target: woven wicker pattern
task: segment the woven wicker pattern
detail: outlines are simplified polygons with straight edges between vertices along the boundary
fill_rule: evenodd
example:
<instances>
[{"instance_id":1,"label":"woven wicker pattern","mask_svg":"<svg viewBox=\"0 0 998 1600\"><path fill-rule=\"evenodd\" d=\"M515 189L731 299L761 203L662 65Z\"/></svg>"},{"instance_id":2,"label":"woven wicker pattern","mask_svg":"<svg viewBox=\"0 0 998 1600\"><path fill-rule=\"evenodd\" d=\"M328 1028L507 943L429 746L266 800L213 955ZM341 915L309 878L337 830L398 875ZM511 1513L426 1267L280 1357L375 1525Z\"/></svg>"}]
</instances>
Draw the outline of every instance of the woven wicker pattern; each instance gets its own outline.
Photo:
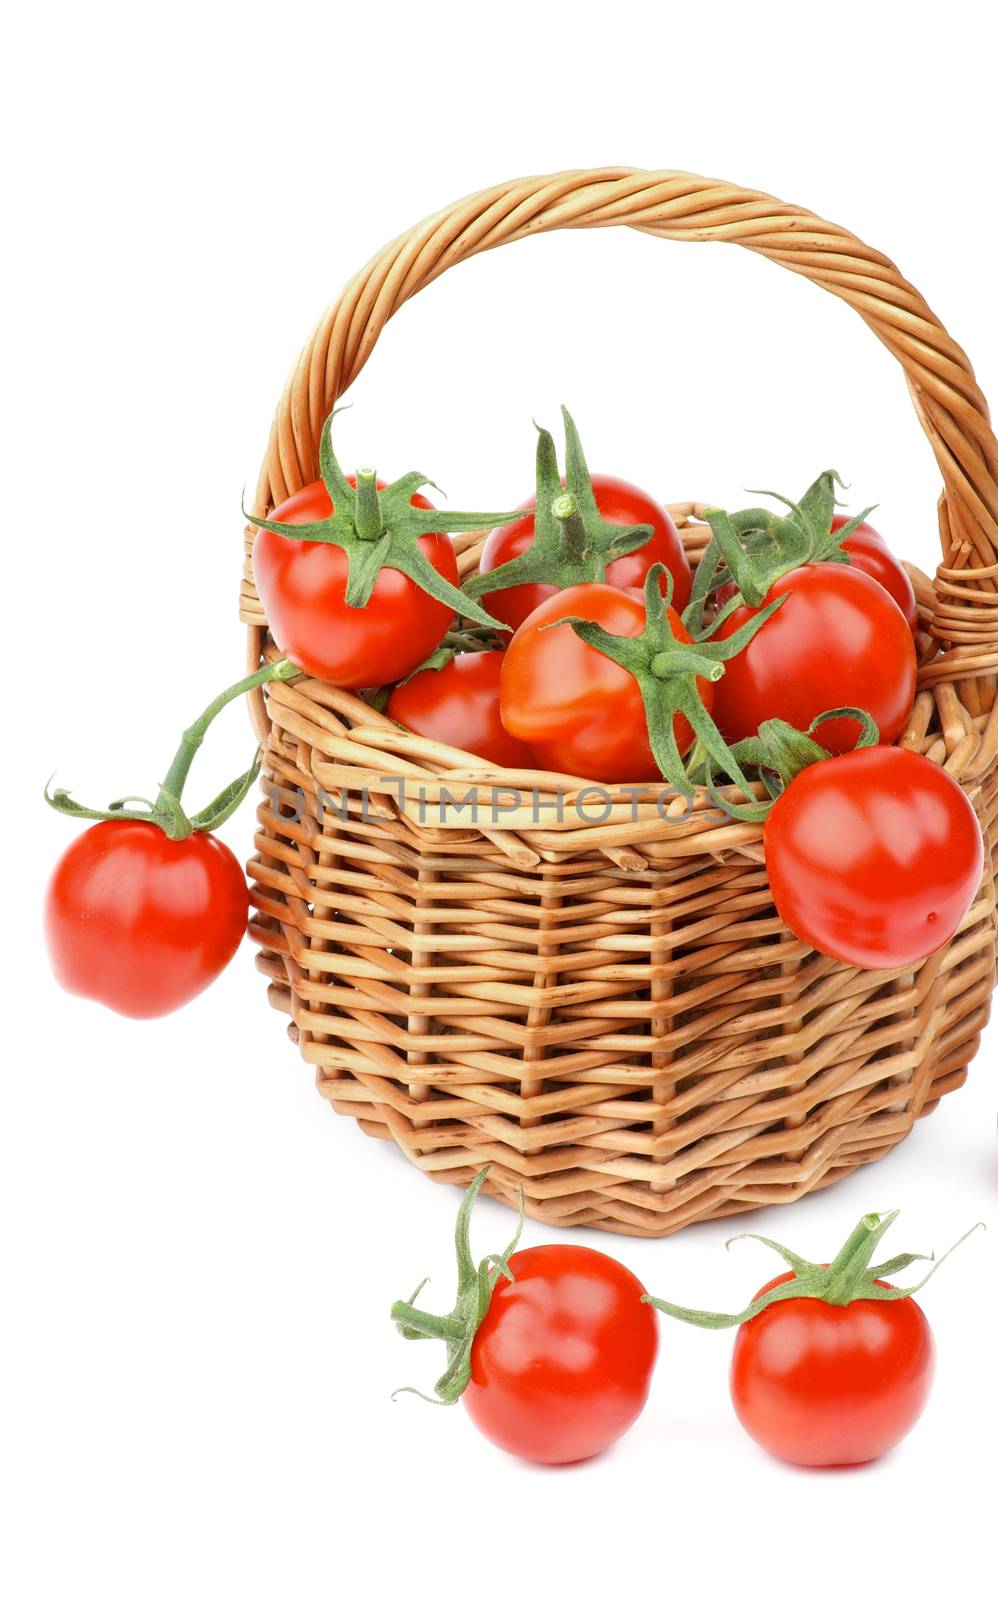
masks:
<instances>
[{"instance_id":1,"label":"woven wicker pattern","mask_svg":"<svg viewBox=\"0 0 998 1600\"><path fill-rule=\"evenodd\" d=\"M370 1133L395 1139L412 1161L440 1180L464 1183L489 1160L492 1191L514 1205L523 1182L529 1212L547 1220L657 1236L704 1218L794 1198L886 1153L965 1073L988 1013L995 961L995 885L990 856L979 896L952 944L918 967L893 974L857 972L810 951L784 929L769 900L759 826L727 821L700 797L692 814L653 790L579 796L587 786L568 775L488 772L473 757L400 730L356 696L307 679L274 686L254 710L268 750L253 878L259 962L324 1095ZM912 569L921 611L920 690L904 740L964 782L992 845L998 832L998 485L998 448L967 358L892 263L842 229L772 198L687 174L616 169L517 181L459 202L390 244L351 282L311 335L279 406L254 508L260 514L315 476L320 423L365 363L385 322L417 290L469 255L552 228L628 225L665 238L732 241L772 258L848 301L899 359L944 479L939 521L944 562L932 582ZM272 650L252 581L250 530L242 600L253 666ZM707 537L693 503L672 509L694 562ZM482 536L459 540L461 569L473 568Z\"/></svg>"}]
</instances>

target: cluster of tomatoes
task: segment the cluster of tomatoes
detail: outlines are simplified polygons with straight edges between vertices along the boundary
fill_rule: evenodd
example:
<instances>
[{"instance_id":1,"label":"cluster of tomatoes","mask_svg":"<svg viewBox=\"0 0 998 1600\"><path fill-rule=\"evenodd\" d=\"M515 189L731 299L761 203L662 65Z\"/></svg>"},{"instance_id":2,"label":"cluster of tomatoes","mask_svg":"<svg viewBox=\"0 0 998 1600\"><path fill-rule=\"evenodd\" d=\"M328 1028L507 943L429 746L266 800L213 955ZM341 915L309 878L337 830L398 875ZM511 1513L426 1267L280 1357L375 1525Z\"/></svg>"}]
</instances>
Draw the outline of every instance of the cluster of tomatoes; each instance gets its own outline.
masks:
<instances>
[{"instance_id":1,"label":"cluster of tomatoes","mask_svg":"<svg viewBox=\"0 0 998 1600\"><path fill-rule=\"evenodd\" d=\"M765 1285L743 1311L732 1315L697 1312L649 1296L633 1273L610 1256L586 1247L557 1244L517 1250L520 1231L504 1252L475 1264L469 1246L471 1208L489 1171L486 1167L471 1184L460 1209L456 1230L458 1290L455 1308L441 1317L415 1305L419 1292L392 1307L392 1318L404 1338L443 1340L449 1366L434 1388L438 1404L462 1400L477 1428L499 1447L534 1463L561 1464L580 1461L602 1452L631 1427L645 1405L659 1346L655 1310L704 1328L737 1328L729 1385L736 1414L748 1433L771 1454L796 1465L833 1467L872 1461L893 1447L915 1424L928 1397L935 1361L929 1322L911 1296L940 1265L909 1290L883 1281L883 1270L896 1271L922 1257L902 1255L878 1268L870 1263L897 1213L865 1215L829 1266L809 1262L769 1240L760 1240L782 1256L792 1269Z\"/></svg>"},{"instance_id":2,"label":"cluster of tomatoes","mask_svg":"<svg viewBox=\"0 0 998 1600\"><path fill-rule=\"evenodd\" d=\"M332 449L330 416L321 434L319 477L255 523L254 576L282 660L218 696L188 732L155 800L89 810L59 790L48 798L62 812L98 822L65 853L50 888L47 918L53 964L63 984L133 1016L156 1016L186 1002L222 970L242 938L249 902L236 858L210 834L252 787L256 765L205 809L188 818L180 802L193 755L220 706L252 686L301 671L348 690L375 694L393 720L427 738L456 747L505 778L540 770L613 785L668 784L694 805L695 784L703 785L714 816L761 819L775 908L791 931L817 950L854 966L893 969L919 961L953 937L978 887L984 858L979 825L962 789L936 765L897 745L916 694L915 593L903 568L862 514L848 520L837 511L834 472L824 472L797 502L774 497L781 510L705 511L713 537L693 573L671 517L648 493L617 478L590 474L574 420L565 412L564 468L549 431L538 429L535 494L508 513L441 511L424 499L420 472L383 484L370 468L344 475ZM492 525L477 568L461 588L452 536Z\"/></svg>"},{"instance_id":3,"label":"cluster of tomatoes","mask_svg":"<svg viewBox=\"0 0 998 1600\"><path fill-rule=\"evenodd\" d=\"M796 503L773 495L781 509L706 510L713 538L693 574L671 516L648 493L619 478L590 474L575 424L566 411L563 472L549 431L538 429L535 495L506 515L434 511L416 491L426 480L414 473L380 488L372 471L346 478L334 458L329 419L323 434L321 477L260 520L253 563L259 592L279 648L306 672L348 689L378 691L389 717L428 739L458 747L492 769L562 773L608 785L670 784L691 803L697 781L725 813L764 820L767 863L776 907L789 929L822 953L859 967L893 969L921 960L953 936L979 886L984 852L977 819L959 785L923 756L897 747L916 694L916 598L907 572L863 514L849 519L837 510L835 472L824 472ZM454 549L446 534L493 523L476 571L459 590ZM731 797L761 780L768 793L762 802Z\"/></svg>"}]
</instances>

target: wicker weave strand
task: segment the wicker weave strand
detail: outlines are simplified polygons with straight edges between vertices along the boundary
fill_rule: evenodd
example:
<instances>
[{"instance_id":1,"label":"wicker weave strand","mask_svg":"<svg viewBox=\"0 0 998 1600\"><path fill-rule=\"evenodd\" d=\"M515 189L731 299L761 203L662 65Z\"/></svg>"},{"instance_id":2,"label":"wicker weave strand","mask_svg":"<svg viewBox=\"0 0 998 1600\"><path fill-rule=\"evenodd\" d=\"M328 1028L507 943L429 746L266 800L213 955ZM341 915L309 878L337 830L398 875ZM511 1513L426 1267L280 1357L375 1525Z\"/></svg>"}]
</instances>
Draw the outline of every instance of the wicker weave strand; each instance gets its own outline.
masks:
<instances>
[{"instance_id":1,"label":"wicker weave strand","mask_svg":"<svg viewBox=\"0 0 998 1600\"><path fill-rule=\"evenodd\" d=\"M799 944L778 921L769 896L759 826L723 820L702 797L685 818L652 790L639 802L617 790L601 824L583 821L574 802L584 783L567 775L490 773L473 757L403 731L351 694L305 679L275 686L255 712L268 752L256 858L250 863L261 965L326 1098L438 1179L464 1183L486 1160L493 1163L491 1191L514 1204L522 1180L532 1215L646 1235L804 1194L885 1153L964 1076L988 1014L995 967L995 883L990 857L979 896L952 943L916 968L884 975L843 967ZM804 275L853 306L899 361L943 477L939 517L943 561L933 581L911 568L920 606L919 691L903 742L943 765L968 788L991 848L998 818L998 447L968 359L894 264L841 228L766 196L688 174L615 169L522 180L479 193L430 218L380 251L322 318L295 367L275 419L254 508L260 514L314 477L320 424L365 364L386 321L419 289L468 256L551 229L627 225L666 239L735 242ZM251 530L241 601L253 665L273 650L252 580ZM694 563L707 541L698 504L672 508ZM438 806L443 789L459 800L474 788L487 821ZM462 571L475 566L482 535L457 541ZM346 797L339 815L319 804L319 792Z\"/></svg>"}]
</instances>

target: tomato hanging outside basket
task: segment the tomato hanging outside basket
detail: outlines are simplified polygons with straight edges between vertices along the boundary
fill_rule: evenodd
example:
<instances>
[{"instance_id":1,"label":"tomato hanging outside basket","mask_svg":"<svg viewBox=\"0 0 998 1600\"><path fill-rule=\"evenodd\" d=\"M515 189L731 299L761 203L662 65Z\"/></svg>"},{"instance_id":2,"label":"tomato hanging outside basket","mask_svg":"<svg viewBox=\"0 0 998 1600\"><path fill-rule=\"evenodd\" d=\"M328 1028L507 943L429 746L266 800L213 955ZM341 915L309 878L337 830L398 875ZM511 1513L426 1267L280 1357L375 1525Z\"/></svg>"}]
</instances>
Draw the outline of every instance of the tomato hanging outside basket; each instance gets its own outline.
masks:
<instances>
[{"instance_id":1,"label":"tomato hanging outside basket","mask_svg":"<svg viewBox=\"0 0 998 1600\"><path fill-rule=\"evenodd\" d=\"M231 850L211 833L233 813L257 780L259 761L225 788L208 807L189 817L180 804L188 775L207 728L224 706L253 688L298 676L298 668L285 659L259 670L216 697L184 735L154 803L132 795L101 810L81 806L62 788L45 797L63 815L97 822L74 840L57 863L46 894L45 925L49 954L56 977L64 987L134 1019L167 1014L191 1000L218 976L237 950L246 928L250 897L243 869Z\"/></svg>"}]
</instances>

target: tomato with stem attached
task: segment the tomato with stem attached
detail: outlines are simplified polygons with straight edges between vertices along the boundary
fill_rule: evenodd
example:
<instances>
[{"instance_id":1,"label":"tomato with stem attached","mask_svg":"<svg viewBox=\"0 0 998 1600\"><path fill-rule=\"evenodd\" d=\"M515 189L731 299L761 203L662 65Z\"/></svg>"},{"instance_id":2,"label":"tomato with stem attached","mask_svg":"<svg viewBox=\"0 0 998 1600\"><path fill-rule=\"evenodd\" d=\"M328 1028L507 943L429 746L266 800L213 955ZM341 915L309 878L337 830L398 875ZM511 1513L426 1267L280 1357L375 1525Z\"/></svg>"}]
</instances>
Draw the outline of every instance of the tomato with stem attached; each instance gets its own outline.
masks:
<instances>
[{"instance_id":1,"label":"tomato with stem attached","mask_svg":"<svg viewBox=\"0 0 998 1600\"><path fill-rule=\"evenodd\" d=\"M371 468L346 476L332 451L330 415L322 430L319 454L321 481L310 483L280 504L267 518L248 516L258 530L253 549L253 573L272 634L282 652L305 672L344 688L365 689L394 682L417 668L440 643L456 612L483 626L496 625L489 615L458 589L456 555L448 534L513 521L519 513L439 512L416 491L428 480L416 471L386 485Z\"/></svg>"},{"instance_id":2,"label":"tomato with stem attached","mask_svg":"<svg viewBox=\"0 0 998 1600\"><path fill-rule=\"evenodd\" d=\"M654 530L648 542L635 551L612 559L606 566L604 582L619 590L640 589L651 564L660 563L670 571L674 579L673 605L681 612L689 597L691 581L689 563L674 523L666 510L642 489L615 476L592 474L591 479L593 495L600 517L623 528L647 524ZM528 551L534 543L536 498L532 497L524 505L524 516L518 521L491 531L480 556L480 572L489 574ZM492 616L516 630L542 602L557 592L557 584L537 582L518 584L488 594L483 603Z\"/></svg>"},{"instance_id":3,"label":"tomato with stem attached","mask_svg":"<svg viewBox=\"0 0 998 1600\"><path fill-rule=\"evenodd\" d=\"M719 681L730 662L773 613L765 607L749 625L721 642L705 636L694 644L684 624L661 591L664 578L668 595L670 579L658 564L646 574L643 594L598 583L582 584L557 592L537 608L515 633L504 654L500 685L500 712L507 731L528 743L547 768L613 784L662 778L688 797L693 793L681 758L697 737L737 782L742 777L720 738L709 709ZM568 494L554 504L555 516L571 518L575 499Z\"/></svg>"},{"instance_id":4,"label":"tomato with stem attached","mask_svg":"<svg viewBox=\"0 0 998 1600\"><path fill-rule=\"evenodd\" d=\"M102 810L81 806L63 788L45 794L50 805L65 816L96 821L67 848L54 870L45 899L45 927L50 958L57 980L69 991L97 1001L130 1018L149 1018L169 1013L191 1000L218 976L234 955L246 929L249 897L245 874L235 855L212 832L232 814L255 783L259 770L258 759L202 810L188 817L181 800L192 763L209 726L225 705L246 692L299 675L296 665L283 659L262 668L217 696L184 734L154 803L133 795Z\"/></svg>"},{"instance_id":5,"label":"tomato with stem attached","mask_svg":"<svg viewBox=\"0 0 998 1600\"><path fill-rule=\"evenodd\" d=\"M346 600L348 559L340 547L323 542L293 541L265 527L255 535L253 554L254 576L275 642L305 673L347 688L366 688L393 682L411 671L435 649L451 624L455 609L425 592L405 573L390 567L381 568L366 604L352 607ZM269 519L289 527L319 523L332 515L333 505L325 485L317 481L296 492L272 511ZM435 571L454 586L459 579L452 541L444 534L430 533L420 536L417 547ZM412 505L428 509L431 502L415 494Z\"/></svg>"},{"instance_id":6,"label":"tomato with stem attached","mask_svg":"<svg viewBox=\"0 0 998 1600\"><path fill-rule=\"evenodd\" d=\"M937 1260L909 1251L875 1265L872 1259L898 1212L864 1215L831 1264L813 1263L767 1237L751 1234L738 1237L756 1240L779 1254L791 1269L765 1285L744 1310L733 1314L705 1312L649 1296L649 1302L666 1315L704 1329L737 1329L729 1386L736 1414L748 1433L769 1452L788 1463L810 1467L839 1467L872 1462L898 1443L916 1423L929 1396L934 1368L934 1348L928 1322L913 1298L956 1246ZM897 1287L887 1280L916 1262L932 1260L930 1270L912 1287Z\"/></svg>"},{"instance_id":7,"label":"tomato with stem attached","mask_svg":"<svg viewBox=\"0 0 998 1600\"><path fill-rule=\"evenodd\" d=\"M454 1311L444 1317L426 1313L414 1303L419 1292L392 1307L392 1318L404 1338L440 1338L446 1343L449 1365L434 1389L437 1400L450 1405L462 1397L471 1420L492 1443L523 1459L548 1466L585 1460L605 1450L634 1423L645 1404L659 1344L655 1319L638 1278L617 1261L588 1247L556 1244L517 1250L520 1230L502 1255L488 1257L476 1267L470 1252L469 1227L472 1206L489 1172L487 1167L474 1179L461 1206L457 1223L458 1295Z\"/></svg>"},{"instance_id":8,"label":"tomato with stem attached","mask_svg":"<svg viewBox=\"0 0 998 1600\"><path fill-rule=\"evenodd\" d=\"M556 592L535 609L514 635L503 655L500 694L502 720L510 734L528 743L544 768L612 783L660 779L660 769L651 744L640 684L631 672L586 641L570 626L559 626L573 617L587 621L614 635L635 639L646 627L646 610L641 592L619 590L604 584L584 584ZM673 712L672 733L680 756L691 747L695 734L686 714ZM672 608L666 614L674 641L691 648L690 635ZM695 678L696 693L708 711L716 688L709 676Z\"/></svg>"},{"instance_id":9,"label":"tomato with stem attached","mask_svg":"<svg viewBox=\"0 0 998 1600\"><path fill-rule=\"evenodd\" d=\"M735 584L736 596L728 601L714 625L717 640L742 628L778 597L786 601L730 665L716 694L715 715L723 735L732 743L753 736L764 722L776 718L803 729L831 708L845 704L863 707L874 717L883 744L895 741L904 729L916 690L916 654L909 620L881 582L849 561L845 543L860 532L866 512L847 521L834 516L836 473L828 471L815 480L798 503L787 500L788 513L782 516L754 508L732 515L713 507L703 512L714 536L698 575L697 591L722 562ZM830 719L823 721L818 739L827 751L840 752L853 747L858 729L851 719Z\"/></svg>"},{"instance_id":10,"label":"tomato with stem attached","mask_svg":"<svg viewBox=\"0 0 998 1600\"><path fill-rule=\"evenodd\" d=\"M621 590L642 589L649 569L658 564L671 582L671 603L681 612L689 597L692 577L683 544L668 512L642 489L617 477L590 474L575 422L563 406L565 437L565 478L560 477L553 438L547 430L538 427L535 495L525 503L520 519L492 529L480 556L479 573L465 584L465 592L482 601L492 615L515 630L539 605L561 589L583 582L600 582ZM552 507L565 491L573 497L577 511L571 520L558 522Z\"/></svg>"},{"instance_id":11,"label":"tomato with stem attached","mask_svg":"<svg viewBox=\"0 0 998 1600\"><path fill-rule=\"evenodd\" d=\"M871 577L848 567L829 563L803 566L779 577L763 595L762 605L786 595L787 602L728 667L715 695L715 718L727 741L736 742L755 733L762 723L775 717L805 728L820 714L844 702L865 707L874 716L882 742L893 743L903 731L914 699L916 684L916 661L912 634L897 605ZM818 737L823 746L834 753L852 749L857 725L847 718L825 722ZM745 605L736 607L717 629L716 638L725 639L758 616L759 606Z\"/></svg>"},{"instance_id":12,"label":"tomato with stem attached","mask_svg":"<svg viewBox=\"0 0 998 1600\"><path fill-rule=\"evenodd\" d=\"M934 1344L927 1318L914 1300L855 1299L843 1306L817 1299L793 1298L772 1305L737 1329L730 1373L730 1393L737 1417L751 1437L773 1455L792 1464L815 1467L856 1465L875 1460L896 1445L914 1426L927 1403L934 1372ZM785 1273L765 1284L756 1299L795 1281L794 1273ZM891 1288L885 1280L875 1279L876 1287Z\"/></svg>"}]
</instances>

